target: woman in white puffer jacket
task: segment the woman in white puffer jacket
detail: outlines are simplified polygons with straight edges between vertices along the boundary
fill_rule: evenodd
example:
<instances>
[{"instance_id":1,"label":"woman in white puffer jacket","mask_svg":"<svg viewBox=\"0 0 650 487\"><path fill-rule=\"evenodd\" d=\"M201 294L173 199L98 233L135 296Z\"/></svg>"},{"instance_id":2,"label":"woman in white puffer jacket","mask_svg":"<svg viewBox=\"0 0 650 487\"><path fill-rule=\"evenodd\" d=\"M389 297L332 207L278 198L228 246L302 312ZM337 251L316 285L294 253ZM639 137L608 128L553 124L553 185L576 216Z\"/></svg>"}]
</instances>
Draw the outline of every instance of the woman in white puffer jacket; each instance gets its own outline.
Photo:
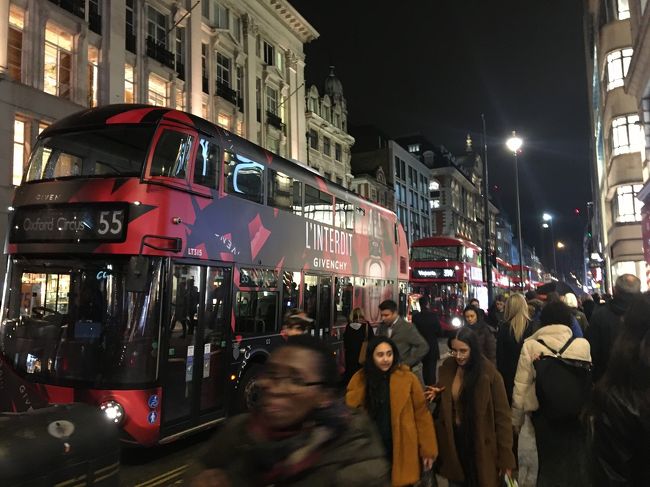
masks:
<instances>
[{"instance_id":1,"label":"woman in white puffer jacket","mask_svg":"<svg viewBox=\"0 0 650 487\"><path fill-rule=\"evenodd\" d=\"M588 463L584 430L578 418L559 421L550 420L541 413L536 391L534 362L542 355L552 355L552 351L537 340L542 340L546 345L556 351L561 349L572 337L571 325L572 315L570 308L562 302L552 302L544 307L540 316L541 326L534 334L524 341L515 376L512 405L513 428L518 432L524 422L525 414L531 413L531 418L535 431L538 454L539 469L537 486L542 487L547 485L562 486L588 485ZM591 362L589 342L583 338L575 338L561 355L564 358Z\"/></svg>"}]
</instances>

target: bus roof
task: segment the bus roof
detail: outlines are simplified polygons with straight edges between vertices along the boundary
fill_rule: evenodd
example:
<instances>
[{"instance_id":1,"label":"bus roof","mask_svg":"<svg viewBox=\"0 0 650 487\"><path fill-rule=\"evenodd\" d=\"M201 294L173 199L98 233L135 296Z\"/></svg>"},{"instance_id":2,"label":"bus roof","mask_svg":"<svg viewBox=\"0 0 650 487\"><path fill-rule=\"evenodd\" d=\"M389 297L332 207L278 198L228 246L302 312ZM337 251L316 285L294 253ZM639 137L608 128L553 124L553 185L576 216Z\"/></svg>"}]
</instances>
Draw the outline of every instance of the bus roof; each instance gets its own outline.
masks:
<instances>
[{"instance_id":1,"label":"bus roof","mask_svg":"<svg viewBox=\"0 0 650 487\"><path fill-rule=\"evenodd\" d=\"M441 237L436 236L432 237L428 237L417 240L412 243L411 247L425 247L448 246L462 246L476 250L480 250L480 247L472 242L465 240L461 238L451 237Z\"/></svg>"},{"instance_id":2,"label":"bus roof","mask_svg":"<svg viewBox=\"0 0 650 487\"><path fill-rule=\"evenodd\" d=\"M244 148L253 154L263 149L248 140L193 114L165 107L159 107L143 104L111 104L79 111L61 119L49 126L40 134L38 138L44 138L61 131L87 130L114 124L148 124L155 125L164 120L183 124L210 136L224 138L233 145ZM283 166L293 172L319 178L327 185L327 192L351 203L356 202L372 208L381 213L395 215L392 211L332 181L326 180L321 176L319 172L301 162L279 156L270 152L266 151L267 160L277 167ZM397 216L392 216L390 220L397 220Z\"/></svg>"}]
</instances>

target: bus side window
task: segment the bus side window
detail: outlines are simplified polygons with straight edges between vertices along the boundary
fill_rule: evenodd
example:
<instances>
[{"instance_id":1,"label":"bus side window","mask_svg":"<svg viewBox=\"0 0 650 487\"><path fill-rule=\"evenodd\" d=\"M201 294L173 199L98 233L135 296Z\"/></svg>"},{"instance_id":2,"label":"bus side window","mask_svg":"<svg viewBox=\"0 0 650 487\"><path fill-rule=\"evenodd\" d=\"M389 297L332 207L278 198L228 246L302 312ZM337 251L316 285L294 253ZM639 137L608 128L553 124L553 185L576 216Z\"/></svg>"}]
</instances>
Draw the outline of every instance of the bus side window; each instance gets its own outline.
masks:
<instances>
[{"instance_id":1,"label":"bus side window","mask_svg":"<svg viewBox=\"0 0 650 487\"><path fill-rule=\"evenodd\" d=\"M332 196L305 183L304 188L304 217L326 224L331 225L333 224L332 204Z\"/></svg>"},{"instance_id":2,"label":"bus side window","mask_svg":"<svg viewBox=\"0 0 650 487\"><path fill-rule=\"evenodd\" d=\"M340 228L350 230L354 230L354 205L343 200L335 198L335 225Z\"/></svg>"},{"instance_id":3,"label":"bus side window","mask_svg":"<svg viewBox=\"0 0 650 487\"><path fill-rule=\"evenodd\" d=\"M191 134L169 130L165 130L161 135L156 145L151 164L151 176L160 176L181 179L185 179L187 172L188 164L194 138Z\"/></svg>"},{"instance_id":4,"label":"bus side window","mask_svg":"<svg viewBox=\"0 0 650 487\"><path fill-rule=\"evenodd\" d=\"M194 166L193 182L200 185L215 189L217 188L217 174L219 166L219 148L214 142L201 136L196 154Z\"/></svg>"},{"instance_id":5,"label":"bus side window","mask_svg":"<svg viewBox=\"0 0 650 487\"><path fill-rule=\"evenodd\" d=\"M246 199L258 203L263 203L263 188L264 166L240 154L236 154L229 152L225 152L224 157L226 184L226 192Z\"/></svg>"}]
</instances>

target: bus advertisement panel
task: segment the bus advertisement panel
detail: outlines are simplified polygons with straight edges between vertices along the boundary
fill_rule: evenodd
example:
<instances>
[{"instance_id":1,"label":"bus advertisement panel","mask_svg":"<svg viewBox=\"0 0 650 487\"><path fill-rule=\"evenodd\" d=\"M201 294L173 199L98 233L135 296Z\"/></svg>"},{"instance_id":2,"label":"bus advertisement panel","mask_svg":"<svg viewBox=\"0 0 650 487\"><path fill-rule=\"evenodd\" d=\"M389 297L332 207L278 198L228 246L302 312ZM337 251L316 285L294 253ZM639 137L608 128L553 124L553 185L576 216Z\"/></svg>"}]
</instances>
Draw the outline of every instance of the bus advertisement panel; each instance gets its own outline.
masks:
<instances>
[{"instance_id":1,"label":"bus advertisement panel","mask_svg":"<svg viewBox=\"0 0 650 487\"><path fill-rule=\"evenodd\" d=\"M164 443L220 421L228 412L246 409L256 398L255 377L272 348L282 342L282 315L291 308L302 307L314 321L311 333L326 340L339 355L342 332L352 308L361 307L370 321L379 322L378 304L388 297L398 302L399 290L408 280L408 255L405 234L395 214L322 178L317 172L282 158L196 116L171 109L141 105L113 105L83 111L51 125L39 136L22 184L16 190L7 248L9 259L0 332L0 351L19 374L35 383L53 403L81 401L96 405L122 427L124 441L144 445Z\"/></svg>"}]
</instances>

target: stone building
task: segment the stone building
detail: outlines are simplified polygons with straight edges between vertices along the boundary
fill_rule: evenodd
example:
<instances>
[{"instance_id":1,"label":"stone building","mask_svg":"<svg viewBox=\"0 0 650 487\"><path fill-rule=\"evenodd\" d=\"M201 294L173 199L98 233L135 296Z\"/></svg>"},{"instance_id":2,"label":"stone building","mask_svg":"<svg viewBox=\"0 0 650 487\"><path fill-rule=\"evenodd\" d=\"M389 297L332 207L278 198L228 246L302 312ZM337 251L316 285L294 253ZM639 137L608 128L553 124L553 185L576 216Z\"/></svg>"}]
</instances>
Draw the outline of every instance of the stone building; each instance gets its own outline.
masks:
<instances>
[{"instance_id":1,"label":"stone building","mask_svg":"<svg viewBox=\"0 0 650 487\"><path fill-rule=\"evenodd\" d=\"M312 85L307 92L306 96L307 152L307 164L317 170L327 179L348 188L352 179L350 160L351 160L351 148L354 143L354 138L347 133L348 127L348 120L347 104L344 96L341 82L336 76L332 65L329 74L324 83L323 96L321 97L316 86Z\"/></svg>"}]
</instances>

